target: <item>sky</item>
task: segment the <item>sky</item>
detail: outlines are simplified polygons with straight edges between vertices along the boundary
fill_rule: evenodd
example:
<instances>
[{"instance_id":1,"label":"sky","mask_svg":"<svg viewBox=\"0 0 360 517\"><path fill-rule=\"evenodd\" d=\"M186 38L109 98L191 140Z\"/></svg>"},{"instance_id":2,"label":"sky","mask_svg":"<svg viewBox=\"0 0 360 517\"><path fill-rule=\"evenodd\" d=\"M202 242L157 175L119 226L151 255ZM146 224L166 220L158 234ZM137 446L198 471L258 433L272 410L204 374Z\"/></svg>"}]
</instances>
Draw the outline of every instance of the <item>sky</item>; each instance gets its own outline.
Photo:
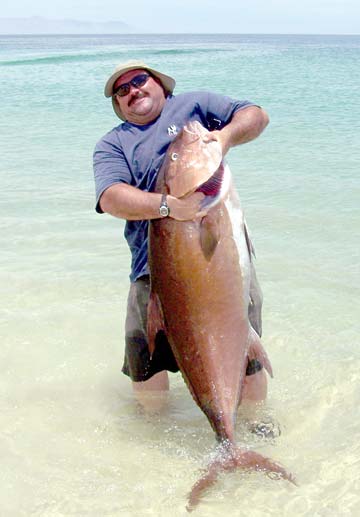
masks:
<instances>
[{"instance_id":1,"label":"sky","mask_svg":"<svg viewBox=\"0 0 360 517\"><path fill-rule=\"evenodd\" d=\"M0 8L0 18L12 18L38 16L53 19L69 18L84 21L122 21L142 32L166 32L253 33L360 34L360 0L354 0L170 0L138 0L126 2L117 0L50 0L18 0L14 2L8 2Z\"/></svg>"}]
</instances>

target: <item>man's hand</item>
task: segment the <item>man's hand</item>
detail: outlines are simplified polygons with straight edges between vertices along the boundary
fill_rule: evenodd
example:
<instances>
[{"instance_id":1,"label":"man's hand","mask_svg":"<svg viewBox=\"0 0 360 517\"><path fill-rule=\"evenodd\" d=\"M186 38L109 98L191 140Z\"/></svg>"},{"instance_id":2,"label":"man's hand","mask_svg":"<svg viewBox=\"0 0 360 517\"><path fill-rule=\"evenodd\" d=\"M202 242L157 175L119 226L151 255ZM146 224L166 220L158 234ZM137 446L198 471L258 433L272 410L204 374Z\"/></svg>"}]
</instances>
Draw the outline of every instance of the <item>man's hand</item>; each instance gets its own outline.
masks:
<instances>
[{"instance_id":1,"label":"man's hand","mask_svg":"<svg viewBox=\"0 0 360 517\"><path fill-rule=\"evenodd\" d=\"M196 192L192 194L183 198L177 198L170 195L167 196L167 203L169 207L170 211L170 217L179 221L194 220L204 217L208 211L201 209L201 204L206 195L200 192Z\"/></svg>"},{"instance_id":2,"label":"man's hand","mask_svg":"<svg viewBox=\"0 0 360 517\"><path fill-rule=\"evenodd\" d=\"M204 139L204 141L210 141L215 140L220 143L222 151L224 157L230 148L234 146L249 142L259 136L265 128L269 121L267 113L259 107L255 106L251 106L236 112L229 123L222 130L215 130L209 133Z\"/></svg>"},{"instance_id":3,"label":"man's hand","mask_svg":"<svg viewBox=\"0 0 360 517\"><path fill-rule=\"evenodd\" d=\"M205 136L204 135L203 141L206 142L216 141L220 144L222 152L222 156L224 157L228 151L230 147L227 136L223 131L225 130L215 130L210 132Z\"/></svg>"}]
</instances>

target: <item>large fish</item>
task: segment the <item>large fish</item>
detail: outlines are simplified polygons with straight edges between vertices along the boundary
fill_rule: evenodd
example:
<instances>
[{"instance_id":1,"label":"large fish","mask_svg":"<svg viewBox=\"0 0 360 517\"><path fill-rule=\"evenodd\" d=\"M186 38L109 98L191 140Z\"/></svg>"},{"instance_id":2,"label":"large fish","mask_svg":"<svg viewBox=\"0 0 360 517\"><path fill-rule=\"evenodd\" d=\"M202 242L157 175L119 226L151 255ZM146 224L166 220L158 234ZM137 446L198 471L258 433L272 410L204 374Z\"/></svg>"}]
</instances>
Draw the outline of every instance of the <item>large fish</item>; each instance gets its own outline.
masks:
<instances>
[{"instance_id":1,"label":"large fish","mask_svg":"<svg viewBox=\"0 0 360 517\"><path fill-rule=\"evenodd\" d=\"M169 217L151 221L149 232L149 256L151 291L148 314L148 330L150 354L154 351L156 334L160 329L165 332L184 379L194 399L208 419L220 444L218 455L201 479L195 484L190 494L188 509L192 509L197 503L204 489L214 483L220 471L242 467L277 473L281 477L292 480L292 476L281 466L256 452L239 448L235 443L235 427L237 412L241 399L248 360L257 357L272 376L271 366L257 334L251 326L248 317L250 277L250 259L246 239L243 215L239 201L231 182L230 169L222 162L220 143L208 138L208 132L199 122L189 122L170 146L157 179L156 191L182 197L199 190L205 193L204 204L209 212L202 220L179 222Z\"/></svg>"}]
</instances>

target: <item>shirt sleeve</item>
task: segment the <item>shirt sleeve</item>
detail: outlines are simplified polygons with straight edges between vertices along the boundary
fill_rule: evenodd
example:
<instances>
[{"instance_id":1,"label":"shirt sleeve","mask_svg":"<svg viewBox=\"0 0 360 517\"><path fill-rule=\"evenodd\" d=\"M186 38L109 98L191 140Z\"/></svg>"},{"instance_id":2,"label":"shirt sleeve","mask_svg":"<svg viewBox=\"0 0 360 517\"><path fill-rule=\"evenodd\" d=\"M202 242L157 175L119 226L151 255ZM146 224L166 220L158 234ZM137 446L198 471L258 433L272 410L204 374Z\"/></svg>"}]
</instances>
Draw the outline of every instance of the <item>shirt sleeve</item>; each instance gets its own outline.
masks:
<instances>
[{"instance_id":1,"label":"shirt sleeve","mask_svg":"<svg viewBox=\"0 0 360 517\"><path fill-rule=\"evenodd\" d=\"M219 130L230 121L233 115L238 111L246 108L250 106L254 106L255 104L248 100L236 100L229 97L209 92L208 94L207 121L209 130Z\"/></svg>"},{"instance_id":2,"label":"shirt sleeve","mask_svg":"<svg viewBox=\"0 0 360 517\"><path fill-rule=\"evenodd\" d=\"M96 206L95 208L98 213L103 213L99 201L104 191L112 185L118 183L125 183L129 184L131 181L131 174L128 165L121 147L113 142L109 136L106 136L98 142L95 148L93 156L93 165L95 182L96 200Z\"/></svg>"}]
</instances>

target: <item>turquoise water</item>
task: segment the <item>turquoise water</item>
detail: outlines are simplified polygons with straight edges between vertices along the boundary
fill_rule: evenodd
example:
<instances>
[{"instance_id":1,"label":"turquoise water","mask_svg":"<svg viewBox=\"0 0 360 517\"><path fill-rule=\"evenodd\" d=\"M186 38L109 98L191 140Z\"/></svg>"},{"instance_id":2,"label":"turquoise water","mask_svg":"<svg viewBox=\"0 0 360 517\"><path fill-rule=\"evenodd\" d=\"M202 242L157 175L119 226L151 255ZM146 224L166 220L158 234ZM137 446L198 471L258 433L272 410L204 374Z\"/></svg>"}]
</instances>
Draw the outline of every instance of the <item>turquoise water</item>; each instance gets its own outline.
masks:
<instances>
[{"instance_id":1,"label":"turquoise water","mask_svg":"<svg viewBox=\"0 0 360 517\"><path fill-rule=\"evenodd\" d=\"M102 92L107 76L117 62L138 57L177 78L177 92L206 89L257 102L268 111L272 123L257 141L231 150L228 157L257 250L257 270L265 296L263 341L271 358L276 378L270 382L268 405L258 411L272 414L281 424L282 435L272 443L257 442L246 434L240 417L238 438L287 465L298 476L298 489L257 475L234 474L223 477L198 509L198 516L245 515L353 516L360 512L359 351L359 238L360 36L125 35L121 36L54 36L0 37L1 139L2 216L0 222L2 259L0 268L2 345L0 386L1 400L0 425L3 482L0 507L2 515L185 515L185 497L213 449L213 433L188 394L180 376L172 375L169 408L159 417L143 417L135 408L128 380L120 373L123 347L123 324L129 272L129 254L122 236L123 222L95 214L91 154L96 141L118 122Z\"/></svg>"}]
</instances>

